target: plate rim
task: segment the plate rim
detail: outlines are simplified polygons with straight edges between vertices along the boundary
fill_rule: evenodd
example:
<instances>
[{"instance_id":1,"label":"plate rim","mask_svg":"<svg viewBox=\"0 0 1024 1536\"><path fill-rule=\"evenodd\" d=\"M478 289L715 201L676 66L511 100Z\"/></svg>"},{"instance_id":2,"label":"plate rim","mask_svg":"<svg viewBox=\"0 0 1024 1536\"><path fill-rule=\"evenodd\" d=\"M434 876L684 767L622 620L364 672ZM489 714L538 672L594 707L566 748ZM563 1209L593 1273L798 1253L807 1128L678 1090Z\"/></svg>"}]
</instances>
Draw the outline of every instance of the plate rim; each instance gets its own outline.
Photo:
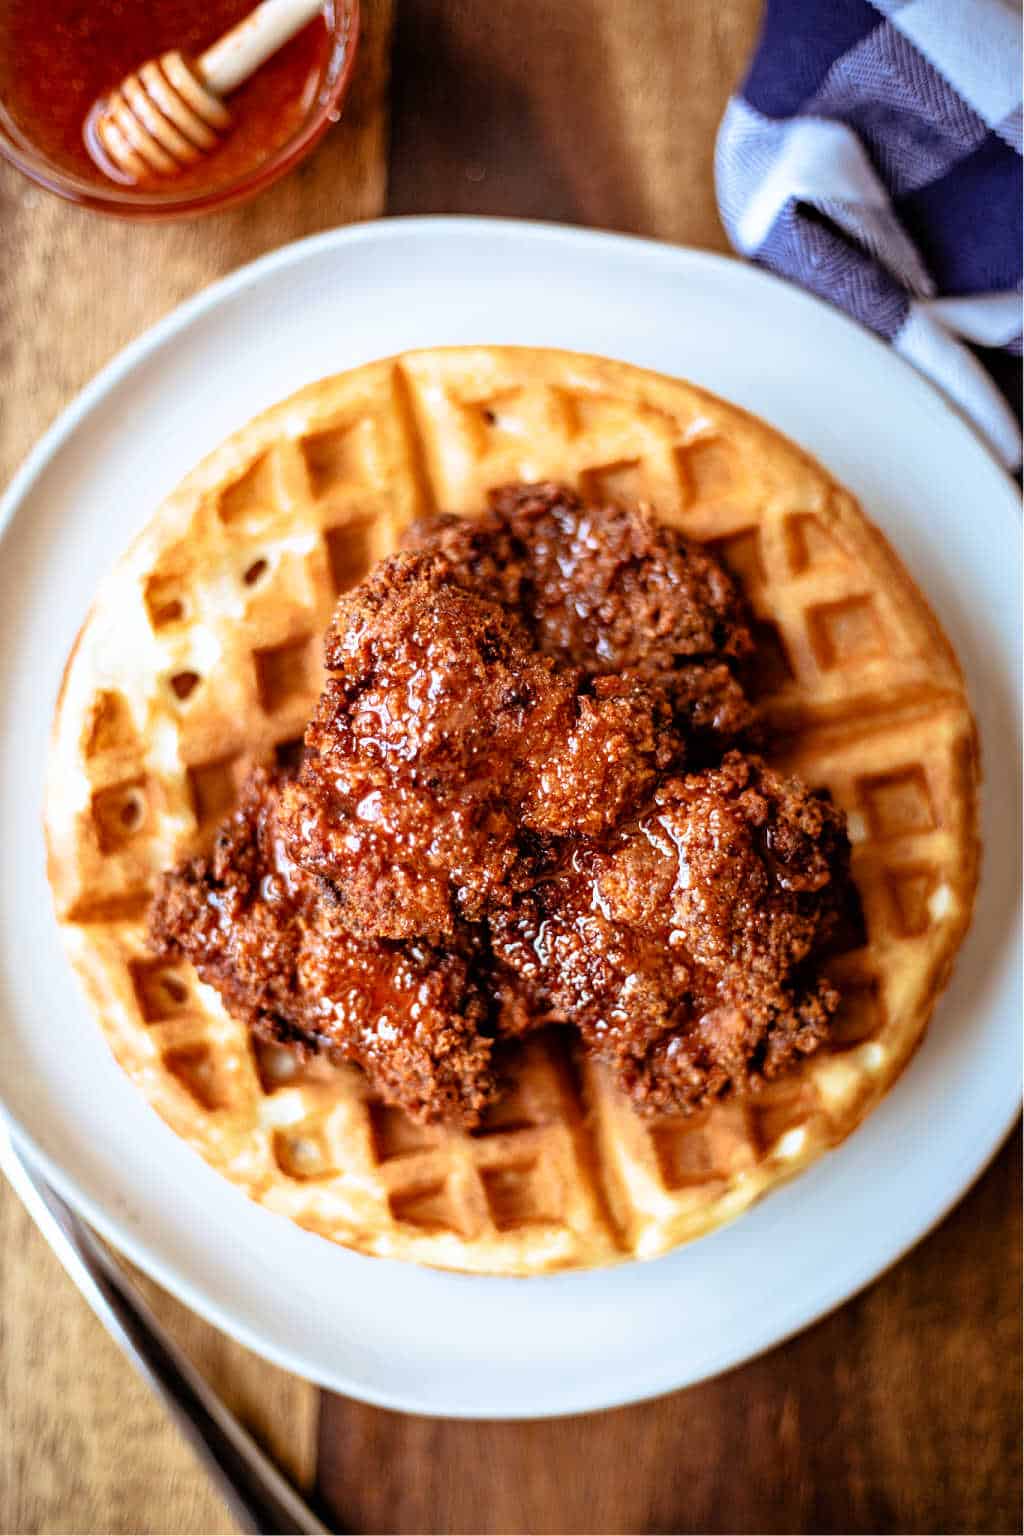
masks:
<instances>
[{"instance_id":1,"label":"plate rim","mask_svg":"<svg viewBox=\"0 0 1024 1536\"><path fill-rule=\"evenodd\" d=\"M324 230L281 245L213 281L171 309L116 352L63 407L17 467L0 496L0 538L4 533L16 507L83 417L121 378L166 340L268 272L297 263L322 249L402 238L407 231L476 236L494 233L540 240L582 242L594 248L630 245L656 259L683 259L744 273L748 278L789 295L846 324L864 340L878 348L910 380L921 387L966 430L1000 476L1007 491L1017 500L1016 482L969 419L935 383L866 326L817 295L737 255L625 233L544 220L478 215L430 215L394 215Z\"/></svg>"},{"instance_id":2,"label":"plate rim","mask_svg":"<svg viewBox=\"0 0 1024 1536\"><path fill-rule=\"evenodd\" d=\"M58 1193L116 1250L202 1319L262 1359L317 1387L382 1409L434 1419L480 1420L493 1419L503 1422L528 1422L595 1413L645 1403L707 1382L760 1358L823 1320L887 1274L938 1227L990 1168L1016 1128L1021 1112L1019 1097L980 1164L973 1155L963 1157L963 1165L974 1169L952 1195L942 1199L923 1227L880 1266L867 1258L849 1286L846 1280L825 1294L810 1310L796 1302L785 1324L751 1348L741 1343L721 1349L707 1367L679 1382L671 1367L643 1369L648 1385L594 1394L583 1388L561 1395L556 1406L540 1406L528 1412L502 1410L490 1405L485 1412L464 1405L420 1400L408 1390L390 1392L377 1389L325 1369L322 1375L310 1375L297 1354L274 1343L180 1276L126 1227L121 1235L114 1220L75 1184L74 1178L37 1146L0 1101L0 1117L11 1131L19 1155L26 1155ZM510 1277L446 1274L456 1282L506 1280ZM633 1260L616 1267L622 1270L661 1262L671 1254L651 1260ZM399 1262L356 1253L352 1256L368 1264L392 1264ZM541 1285L559 1276L539 1275L513 1283ZM776 1191L770 1191L759 1204L771 1201Z\"/></svg>"},{"instance_id":3,"label":"plate rim","mask_svg":"<svg viewBox=\"0 0 1024 1536\"><path fill-rule=\"evenodd\" d=\"M278 248L215 281L159 319L114 356L57 416L16 470L0 500L0 540L40 477L96 406L135 368L238 292L274 273L331 249L428 236L523 239L583 245L596 254L629 246L653 260L729 269L728 280L768 285L842 322L875 345L910 387L922 387L932 405L961 423L1017 505L1017 492L1012 480L968 422L933 384L870 332L813 295L735 257L639 237L558 224L502 218L427 216L383 219L321 232ZM720 1350L711 1364L685 1379L685 1386L713 1377L784 1342L844 1303L898 1262L947 1215L987 1168L1014 1127L1020 1109L1018 1089L1002 1119L976 1140L970 1155L961 1157L950 1189L907 1225L912 1235L880 1265L874 1257L845 1271L844 1279L823 1294L810 1311L804 1303L791 1308L793 1315L752 1348L742 1342ZM52 1183L114 1246L205 1319L267 1359L299 1375L308 1376L308 1363L253 1329L148 1247L145 1239L112 1212L108 1214L37 1142L3 1102L0 1114ZM504 1413L488 1408L487 1417L527 1419L606 1409L659 1396L680 1386L677 1370L645 1366L646 1386L595 1394L583 1388L560 1396L557 1407ZM431 1416L475 1418L479 1408L416 1402L410 1391L385 1392L354 1383L327 1369L317 1375L322 1384L379 1406Z\"/></svg>"}]
</instances>

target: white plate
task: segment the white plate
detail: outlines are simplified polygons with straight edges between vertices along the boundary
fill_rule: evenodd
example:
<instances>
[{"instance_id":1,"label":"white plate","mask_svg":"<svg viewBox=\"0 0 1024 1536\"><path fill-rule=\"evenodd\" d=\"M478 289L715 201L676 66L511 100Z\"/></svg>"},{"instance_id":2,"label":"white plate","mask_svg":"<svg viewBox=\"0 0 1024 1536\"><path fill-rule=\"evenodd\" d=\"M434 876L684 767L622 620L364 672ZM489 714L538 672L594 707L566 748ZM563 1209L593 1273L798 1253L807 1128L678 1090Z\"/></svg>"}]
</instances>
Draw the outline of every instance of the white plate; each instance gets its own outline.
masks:
<instances>
[{"instance_id":1,"label":"white plate","mask_svg":"<svg viewBox=\"0 0 1024 1536\"><path fill-rule=\"evenodd\" d=\"M0 582L0 850L0 1097L57 1184L114 1243L196 1310L267 1357L328 1386L381 1405L430 1414L509 1418L591 1410L675 1389L735 1364L808 1324L876 1276L942 1216L992 1156L1017 1112L1020 1070L1016 877L1019 511L1015 491L970 432L930 388L878 341L815 300L753 269L707 254L572 230L493 221L431 219L362 225L289 246L231 277L172 314L107 368L47 435L8 491ZM968 671L985 751L986 865L972 934L922 1050L878 1111L844 1146L727 1229L653 1263L523 1282L457 1277L360 1257L298 1230L246 1201L167 1131L114 1066L64 964L50 912L39 827L41 768L60 669L96 583L132 534L191 464L252 414L311 379L410 346L478 341L556 345L604 354L688 377L757 412L820 456L883 526L938 611Z\"/></svg>"}]
</instances>

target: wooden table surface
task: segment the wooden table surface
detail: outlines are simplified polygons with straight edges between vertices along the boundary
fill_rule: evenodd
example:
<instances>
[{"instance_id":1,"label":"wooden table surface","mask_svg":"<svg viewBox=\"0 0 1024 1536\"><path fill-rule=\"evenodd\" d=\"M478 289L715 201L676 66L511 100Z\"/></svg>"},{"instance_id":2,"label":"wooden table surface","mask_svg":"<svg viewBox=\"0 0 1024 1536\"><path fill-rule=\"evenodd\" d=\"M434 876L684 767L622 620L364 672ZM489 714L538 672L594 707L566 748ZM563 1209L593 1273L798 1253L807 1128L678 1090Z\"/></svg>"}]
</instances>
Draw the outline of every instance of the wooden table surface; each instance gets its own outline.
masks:
<instances>
[{"instance_id":1,"label":"wooden table surface","mask_svg":"<svg viewBox=\"0 0 1024 1536\"><path fill-rule=\"evenodd\" d=\"M851 1531L1019 1531L1021 1527L1020 1137L1016 1135L956 1211L904 1261L836 1314L758 1360L690 1391L603 1415L516 1425L417 1420L322 1394L245 1353L146 1283L160 1310L199 1363L296 1478L310 1484L339 1530L408 1532ZM341 124L299 171L250 206L194 224L149 228L112 224L56 202L5 168L0 173L0 349L5 382L0 417L0 484L59 409L113 352L169 308L216 277L282 242L349 220L390 213L465 212L559 219L725 250L711 182L714 135L728 92L741 74L756 34L759 0L528 0L498 8L477 0L395 0L363 0L366 24L356 88ZM231 1521L155 1403L117 1354L4 1187L0 1192L0 1531L231 1531Z\"/></svg>"}]
</instances>

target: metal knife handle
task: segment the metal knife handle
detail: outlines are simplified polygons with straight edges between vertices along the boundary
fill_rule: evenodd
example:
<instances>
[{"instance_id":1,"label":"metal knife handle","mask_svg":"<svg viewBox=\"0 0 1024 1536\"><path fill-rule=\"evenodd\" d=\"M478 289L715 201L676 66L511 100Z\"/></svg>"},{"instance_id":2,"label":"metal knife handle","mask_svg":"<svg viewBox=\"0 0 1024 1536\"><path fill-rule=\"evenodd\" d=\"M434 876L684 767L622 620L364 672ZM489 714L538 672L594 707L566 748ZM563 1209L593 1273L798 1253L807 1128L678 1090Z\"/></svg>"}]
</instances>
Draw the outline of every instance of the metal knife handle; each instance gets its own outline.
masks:
<instances>
[{"instance_id":1,"label":"metal knife handle","mask_svg":"<svg viewBox=\"0 0 1024 1536\"><path fill-rule=\"evenodd\" d=\"M153 1389L212 1476L234 1516L244 1530L268 1536L293 1534L327 1536L328 1531L213 1391L168 1334L103 1244L40 1175L0 1118L0 1166L54 1253L102 1323Z\"/></svg>"}]
</instances>

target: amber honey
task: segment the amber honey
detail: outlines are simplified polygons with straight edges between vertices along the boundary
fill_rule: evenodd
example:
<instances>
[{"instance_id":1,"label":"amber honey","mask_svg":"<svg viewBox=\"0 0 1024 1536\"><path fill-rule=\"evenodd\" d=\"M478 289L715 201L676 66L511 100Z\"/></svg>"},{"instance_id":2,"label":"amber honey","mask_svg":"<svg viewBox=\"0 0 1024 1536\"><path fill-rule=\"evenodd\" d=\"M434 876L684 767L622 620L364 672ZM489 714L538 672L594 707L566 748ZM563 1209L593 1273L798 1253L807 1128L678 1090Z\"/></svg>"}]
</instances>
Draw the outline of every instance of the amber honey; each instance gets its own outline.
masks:
<instances>
[{"instance_id":1,"label":"amber honey","mask_svg":"<svg viewBox=\"0 0 1024 1536\"><path fill-rule=\"evenodd\" d=\"M195 57L252 10L252 0L0 0L0 98L8 134L29 146L59 172L102 185L110 182L89 151L87 121L95 101L143 63L174 47ZM322 88L332 54L333 4L328 0L323 12L265 64L228 99L234 125L217 148L173 179L174 192L183 196L211 191L239 180L281 150L302 129ZM147 186L152 190L170 190L171 182L155 176Z\"/></svg>"}]
</instances>

